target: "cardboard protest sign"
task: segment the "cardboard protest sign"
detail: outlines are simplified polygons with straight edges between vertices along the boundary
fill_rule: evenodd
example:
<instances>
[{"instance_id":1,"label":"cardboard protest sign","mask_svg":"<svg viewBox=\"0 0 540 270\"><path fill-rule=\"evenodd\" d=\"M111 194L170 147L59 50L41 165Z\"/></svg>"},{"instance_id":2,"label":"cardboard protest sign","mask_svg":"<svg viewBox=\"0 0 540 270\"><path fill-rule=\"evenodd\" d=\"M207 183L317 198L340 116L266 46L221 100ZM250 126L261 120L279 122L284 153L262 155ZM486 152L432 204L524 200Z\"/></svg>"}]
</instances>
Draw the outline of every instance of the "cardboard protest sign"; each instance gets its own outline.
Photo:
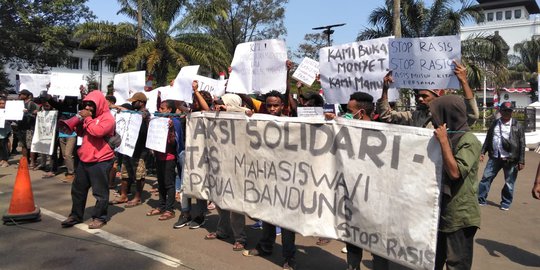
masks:
<instances>
[{"instance_id":1,"label":"cardboard protest sign","mask_svg":"<svg viewBox=\"0 0 540 270\"><path fill-rule=\"evenodd\" d=\"M47 94L53 95L64 96L75 96L80 97L80 86L86 87L87 83L83 75L79 74L63 73L52 73L51 76L51 84ZM88 89L89 91L95 89Z\"/></svg>"},{"instance_id":2,"label":"cardboard protest sign","mask_svg":"<svg viewBox=\"0 0 540 270\"><path fill-rule=\"evenodd\" d=\"M137 72L132 72L117 74L114 77L114 95L117 100L116 105L120 105L126 102L134 93L139 92L143 92L146 82L146 71L135 71Z\"/></svg>"},{"instance_id":3,"label":"cardboard protest sign","mask_svg":"<svg viewBox=\"0 0 540 270\"><path fill-rule=\"evenodd\" d=\"M58 111L40 111L37 113L34 134L32 140L31 148L31 152L34 152L48 155L52 155L54 150L55 142L55 137Z\"/></svg>"},{"instance_id":4,"label":"cardboard protest sign","mask_svg":"<svg viewBox=\"0 0 540 270\"><path fill-rule=\"evenodd\" d=\"M137 113L120 112L116 116L116 133L120 135L122 139L120 146L116 150L120 153L132 157L135 149L139 134L142 122L142 115Z\"/></svg>"},{"instance_id":5,"label":"cardboard protest sign","mask_svg":"<svg viewBox=\"0 0 540 270\"><path fill-rule=\"evenodd\" d=\"M160 88L157 88L151 91L145 92L145 96L146 95L148 99L146 105L146 107L150 113L158 112L157 111L158 106L157 101L159 89Z\"/></svg>"},{"instance_id":6,"label":"cardboard protest sign","mask_svg":"<svg viewBox=\"0 0 540 270\"><path fill-rule=\"evenodd\" d=\"M184 66L180 71L174 81L174 83L171 87L170 91L167 96L167 99L172 100L177 100L184 101L188 103L193 103L193 94L192 85L193 81L198 73L199 65L194 65L192 66Z\"/></svg>"},{"instance_id":7,"label":"cardboard protest sign","mask_svg":"<svg viewBox=\"0 0 540 270\"><path fill-rule=\"evenodd\" d=\"M6 101L5 112L5 119L8 120L21 120L23 119L25 107L24 106L24 101L20 100L8 100Z\"/></svg>"},{"instance_id":8,"label":"cardboard protest sign","mask_svg":"<svg viewBox=\"0 0 540 270\"><path fill-rule=\"evenodd\" d=\"M187 122L186 151L184 170L184 192L188 195L213 201L221 208L236 211L278 226L291 229L305 236L320 236L346 241L393 261L414 269L433 269L434 265L439 214L439 187L441 182L442 158L440 147L431 130L376 122L341 119L328 123L314 119L278 117L267 115L256 114L247 121L244 116L223 112L218 115L207 113L192 113Z\"/></svg>"},{"instance_id":9,"label":"cardboard protest sign","mask_svg":"<svg viewBox=\"0 0 540 270\"><path fill-rule=\"evenodd\" d=\"M196 75L194 79L198 81L199 89L199 91L206 91L210 93L215 97L219 97L225 94L225 88L220 86L222 85L219 83L224 81L222 80L218 80L199 75Z\"/></svg>"},{"instance_id":10,"label":"cardboard protest sign","mask_svg":"<svg viewBox=\"0 0 540 270\"><path fill-rule=\"evenodd\" d=\"M297 116L300 117L313 117L317 118L324 119L324 111L323 107L297 107Z\"/></svg>"},{"instance_id":11,"label":"cardboard protest sign","mask_svg":"<svg viewBox=\"0 0 540 270\"><path fill-rule=\"evenodd\" d=\"M452 61L461 59L461 46L460 35L454 36L446 36L419 38L394 38L390 39L389 44L390 60L389 67L392 71L394 80L393 87L400 88L425 89L434 89L459 88L459 82L453 71L455 67Z\"/></svg>"},{"instance_id":12,"label":"cardboard protest sign","mask_svg":"<svg viewBox=\"0 0 540 270\"><path fill-rule=\"evenodd\" d=\"M319 62L315 60L305 57L300 64L293 74L292 77L297 80L308 86L312 85L316 78L317 74L319 74Z\"/></svg>"},{"instance_id":13,"label":"cardboard protest sign","mask_svg":"<svg viewBox=\"0 0 540 270\"><path fill-rule=\"evenodd\" d=\"M349 100L351 94L358 91L365 92L371 95L376 99L380 98L382 92L383 80L388 71L388 38L377 39L327 47L320 49L320 58L319 56L321 86L322 86L327 103L338 104L346 104ZM392 89L389 92L389 100L395 100L399 98L398 92Z\"/></svg>"},{"instance_id":14,"label":"cardboard protest sign","mask_svg":"<svg viewBox=\"0 0 540 270\"><path fill-rule=\"evenodd\" d=\"M0 128L4 128L6 123L5 114L5 109L0 109Z\"/></svg>"},{"instance_id":15,"label":"cardboard protest sign","mask_svg":"<svg viewBox=\"0 0 540 270\"><path fill-rule=\"evenodd\" d=\"M272 39L273 40L264 40L244 43L237 45L231 65L232 69L228 82L227 91L233 93L241 93L245 94L254 93L259 93L264 94L272 90L276 90L282 93L286 92L286 80L287 72L286 68L287 50L284 41Z\"/></svg>"},{"instance_id":16,"label":"cardboard protest sign","mask_svg":"<svg viewBox=\"0 0 540 270\"><path fill-rule=\"evenodd\" d=\"M147 136L146 147L147 148L163 153L165 153L166 149L167 142L168 128L169 118L161 117L155 117L151 119L149 124Z\"/></svg>"},{"instance_id":17,"label":"cardboard protest sign","mask_svg":"<svg viewBox=\"0 0 540 270\"><path fill-rule=\"evenodd\" d=\"M51 81L51 75L47 74L19 74L19 80L20 84L19 87L19 91L24 89L28 90L36 97L40 95L41 91L47 90L47 86Z\"/></svg>"}]
</instances>

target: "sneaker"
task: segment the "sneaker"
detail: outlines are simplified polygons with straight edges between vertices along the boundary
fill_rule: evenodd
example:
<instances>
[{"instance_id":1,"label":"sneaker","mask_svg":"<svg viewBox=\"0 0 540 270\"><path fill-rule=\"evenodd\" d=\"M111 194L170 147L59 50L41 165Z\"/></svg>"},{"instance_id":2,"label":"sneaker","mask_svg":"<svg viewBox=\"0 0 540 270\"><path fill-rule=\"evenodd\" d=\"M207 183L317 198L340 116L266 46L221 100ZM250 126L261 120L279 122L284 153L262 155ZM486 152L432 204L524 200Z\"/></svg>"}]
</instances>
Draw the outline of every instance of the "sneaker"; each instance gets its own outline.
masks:
<instances>
[{"instance_id":1,"label":"sneaker","mask_svg":"<svg viewBox=\"0 0 540 270\"><path fill-rule=\"evenodd\" d=\"M346 253L344 254L348 253L348 252L346 247L344 247L341 249L341 253Z\"/></svg>"},{"instance_id":2,"label":"sneaker","mask_svg":"<svg viewBox=\"0 0 540 270\"><path fill-rule=\"evenodd\" d=\"M509 210L509 207L507 206L500 206L500 210L507 211Z\"/></svg>"},{"instance_id":3,"label":"sneaker","mask_svg":"<svg viewBox=\"0 0 540 270\"><path fill-rule=\"evenodd\" d=\"M252 225L251 224L251 229L260 230L262 230L262 221L260 220L258 221Z\"/></svg>"},{"instance_id":4,"label":"sneaker","mask_svg":"<svg viewBox=\"0 0 540 270\"><path fill-rule=\"evenodd\" d=\"M479 203L479 206L486 206L488 204L486 203Z\"/></svg>"},{"instance_id":5,"label":"sneaker","mask_svg":"<svg viewBox=\"0 0 540 270\"><path fill-rule=\"evenodd\" d=\"M276 226L276 236L277 236L281 235L281 227Z\"/></svg>"},{"instance_id":6,"label":"sneaker","mask_svg":"<svg viewBox=\"0 0 540 270\"><path fill-rule=\"evenodd\" d=\"M204 216L196 216L191 222L189 226L189 229L197 229L204 225L205 224L205 220Z\"/></svg>"},{"instance_id":7,"label":"sneaker","mask_svg":"<svg viewBox=\"0 0 540 270\"><path fill-rule=\"evenodd\" d=\"M179 229L187 225L191 222L191 217L186 215L181 214L178 221L173 225L174 230L175 229Z\"/></svg>"}]
</instances>

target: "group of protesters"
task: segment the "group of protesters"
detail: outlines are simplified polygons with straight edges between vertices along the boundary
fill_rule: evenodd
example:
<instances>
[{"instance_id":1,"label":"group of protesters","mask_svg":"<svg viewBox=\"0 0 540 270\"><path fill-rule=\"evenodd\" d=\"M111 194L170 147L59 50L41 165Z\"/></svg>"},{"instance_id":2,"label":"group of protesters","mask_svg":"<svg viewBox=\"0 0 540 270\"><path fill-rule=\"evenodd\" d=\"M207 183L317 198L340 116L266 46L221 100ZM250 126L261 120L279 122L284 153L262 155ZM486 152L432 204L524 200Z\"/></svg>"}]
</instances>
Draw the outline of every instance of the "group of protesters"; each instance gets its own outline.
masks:
<instances>
[{"instance_id":1,"label":"group of protesters","mask_svg":"<svg viewBox=\"0 0 540 270\"><path fill-rule=\"evenodd\" d=\"M29 158L31 169L44 171L43 178L57 176L61 159L67 169L62 181L71 184L72 208L68 218L60 224L67 228L82 222L89 187L97 202L92 211L90 229L102 228L109 220L107 209L109 205L123 205L126 209L143 205L143 194L149 168L155 168L160 205L147 211L146 216L155 216L162 222L176 217L175 202L180 201L180 214L173 228L178 229L186 226L193 229L203 226L211 202L182 195L183 167L185 158L186 114L198 111L222 111L243 113L249 116L256 113L296 117L298 107L321 107L325 104L324 97L318 93L302 93L302 83L297 84L299 91L296 97L291 94L288 80L285 95L275 90L260 96L228 93L218 98L205 91L199 91L197 81L192 81L193 103L189 104L182 101L157 99L157 113L147 110L149 100L143 92L137 92L128 99L128 103L116 105L115 96L105 96L99 91L87 91L81 88L81 99L66 96L63 100L44 94L32 100L32 93L26 89L19 92L19 99L24 100L25 107L23 119L6 124L0 131L0 167L8 167L10 154L16 154L17 142L21 147L23 154ZM480 206L484 204L490 183L501 168L505 170L507 190L503 194L502 210L508 210L512 201L513 183L518 171L524 167L524 151L523 129L516 121L508 123L513 109L509 103L501 106L501 120L497 120L483 146L471 132L470 127L478 118L479 114L473 92L467 81L466 67L455 62L454 72L463 90L463 96L425 89L415 90L416 110L404 112L392 109L388 99L388 90L393 80L391 72L385 77L381 97L375 102L372 96L363 92L353 93L343 111L325 112L326 119L331 120L340 117L362 121L375 121L433 129L435 138L439 141L443 160L442 195L438 241L435 263L437 269L470 269L472 264L474 236L480 225ZM287 228L279 228L262 220L262 236L255 247L246 250L245 214L223 209L217 205L218 218L217 229L204 237L208 240L234 238L233 251L243 251L243 256L262 256L271 254L276 238L276 231L280 230L283 248L283 269L296 269L295 232ZM38 110L58 110L58 128L53 155L37 154L29 151ZM112 113L137 113L143 117L133 155L129 156L114 152L115 120ZM151 115L169 118L166 150L162 153L145 148ZM348 269L360 269L363 249L347 242L346 247ZM487 151L495 164L486 168L478 196L478 170L480 159ZM374 254L374 269L388 269L390 261ZM538 199L540 195L540 165L532 196ZM6 97L0 97L0 110L5 106ZM504 140L511 140L509 148L500 146ZM330 239L320 238L317 242L324 246ZM109 198L111 188L116 189L114 199ZM66 127L67 122L77 122L72 128ZM293 66L287 62L288 73ZM196 200L196 207L192 207L192 199ZM83 140L77 144L77 137Z\"/></svg>"}]
</instances>

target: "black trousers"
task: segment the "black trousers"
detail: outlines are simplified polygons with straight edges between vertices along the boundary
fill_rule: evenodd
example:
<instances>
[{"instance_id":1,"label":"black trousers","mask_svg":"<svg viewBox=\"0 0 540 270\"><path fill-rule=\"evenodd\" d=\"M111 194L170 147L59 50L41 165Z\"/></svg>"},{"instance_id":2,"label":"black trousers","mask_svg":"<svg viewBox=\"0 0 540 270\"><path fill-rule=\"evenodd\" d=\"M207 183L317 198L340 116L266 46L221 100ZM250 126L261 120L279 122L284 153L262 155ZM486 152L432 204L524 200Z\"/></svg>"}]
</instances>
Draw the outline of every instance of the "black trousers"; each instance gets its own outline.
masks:
<instances>
[{"instance_id":1,"label":"black trousers","mask_svg":"<svg viewBox=\"0 0 540 270\"><path fill-rule=\"evenodd\" d=\"M92 190L92 194L96 200L96 202L92 214L92 218L101 220L106 222L108 218L108 204L109 198L108 179L108 175L113 163L113 159L107 161L91 163L79 162L79 163L76 169L76 175L71 187L72 203L72 208L70 216L82 221L84 216L88 192L91 186Z\"/></svg>"},{"instance_id":2,"label":"black trousers","mask_svg":"<svg viewBox=\"0 0 540 270\"><path fill-rule=\"evenodd\" d=\"M260 251L268 253L272 252L276 237L276 226L269 223L263 221L262 232L262 237L256 247ZM295 243L295 232L289 230L281 227L282 245L282 257L288 260L296 258L295 257L296 248Z\"/></svg>"},{"instance_id":3,"label":"black trousers","mask_svg":"<svg viewBox=\"0 0 540 270\"><path fill-rule=\"evenodd\" d=\"M436 255L435 268L437 270L442 270L446 264L448 270L466 270L471 269L472 265L473 252L474 240L474 236L477 230L477 227L466 227L450 233L439 232L438 234Z\"/></svg>"},{"instance_id":4,"label":"black trousers","mask_svg":"<svg viewBox=\"0 0 540 270\"><path fill-rule=\"evenodd\" d=\"M176 160L156 160L157 178L158 182L159 200L160 204L159 208L163 211L173 211L175 199L175 182L176 174L175 170L176 166Z\"/></svg>"}]
</instances>

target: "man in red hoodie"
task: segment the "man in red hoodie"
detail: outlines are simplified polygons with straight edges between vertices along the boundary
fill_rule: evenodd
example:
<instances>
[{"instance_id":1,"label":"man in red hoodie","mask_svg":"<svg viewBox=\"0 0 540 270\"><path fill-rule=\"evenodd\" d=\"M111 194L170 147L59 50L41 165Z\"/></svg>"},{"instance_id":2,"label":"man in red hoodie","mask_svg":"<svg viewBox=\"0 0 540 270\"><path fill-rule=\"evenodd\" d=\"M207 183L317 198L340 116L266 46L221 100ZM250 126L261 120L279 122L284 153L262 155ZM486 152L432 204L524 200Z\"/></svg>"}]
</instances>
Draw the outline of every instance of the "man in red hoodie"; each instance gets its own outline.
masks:
<instances>
[{"instance_id":1,"label":"man in red hoodie","mask_svg":"<svg viewBox=\"0 0 540 270\"><path fill-rule=\"evenodd\" d=\"M76 169L75 178L73 182L71 191L72 199L72 209L68 218L61 223L62 227L66 228L82 222L89 188L92 187L93 192L96 202L92 215L92 222L88 225L89 229L99 229L105 225L108 217L107 210L109 198L108 181L108 173L111 168L113 163L114 151L107 142L107 138L114 135L115 125L115 120L111 114L106 100L100 91L92 91L84 99L82 103L82 109L77 115L81 122L77 127L77 134L83 138L81 146L78 151L80 161Z\"/></svg>"}]
</instances>

